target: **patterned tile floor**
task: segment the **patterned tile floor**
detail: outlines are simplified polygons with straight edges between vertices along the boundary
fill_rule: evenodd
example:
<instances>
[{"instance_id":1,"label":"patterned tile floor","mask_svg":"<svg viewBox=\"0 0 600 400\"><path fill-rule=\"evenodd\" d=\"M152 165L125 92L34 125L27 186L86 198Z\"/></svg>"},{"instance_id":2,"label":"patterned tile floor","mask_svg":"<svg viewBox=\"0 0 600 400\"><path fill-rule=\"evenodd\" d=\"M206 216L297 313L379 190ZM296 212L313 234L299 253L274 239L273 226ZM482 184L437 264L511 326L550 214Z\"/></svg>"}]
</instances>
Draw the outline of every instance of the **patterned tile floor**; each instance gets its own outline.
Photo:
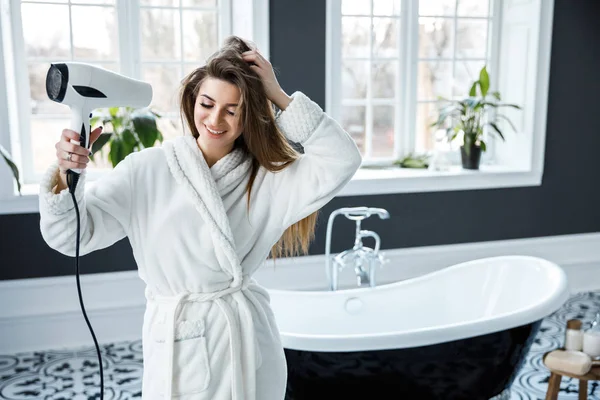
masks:
<instances>
[{"instance_id":1,"label":"patterned tile floor","mask_svg":"<svg viewBox=\"0 0 600 400\"><path fill-rule=\"evenodd\" d=\"M0 399L20 400L25 399L64 400L90 400L99 398L99 375L95 350L94 346L81 349L48 351L5 355L0 355ZM542 400L545 396L549 375L541 361L542 353L563 345L564 329L567 320L573 318L589 321L594 317L596 310L600 310L600 291L574 294L561 309L546 318L531 350L511 389L511 400ZM141 341L136 341L102 345L105 382L105 400L114 400L137 399L141 398L142 355ZM578 382L569 378L562 378L559 400L577 399ZM600 400L600 382L590 382L588 400Z\"/></svg>"}]
</instances>

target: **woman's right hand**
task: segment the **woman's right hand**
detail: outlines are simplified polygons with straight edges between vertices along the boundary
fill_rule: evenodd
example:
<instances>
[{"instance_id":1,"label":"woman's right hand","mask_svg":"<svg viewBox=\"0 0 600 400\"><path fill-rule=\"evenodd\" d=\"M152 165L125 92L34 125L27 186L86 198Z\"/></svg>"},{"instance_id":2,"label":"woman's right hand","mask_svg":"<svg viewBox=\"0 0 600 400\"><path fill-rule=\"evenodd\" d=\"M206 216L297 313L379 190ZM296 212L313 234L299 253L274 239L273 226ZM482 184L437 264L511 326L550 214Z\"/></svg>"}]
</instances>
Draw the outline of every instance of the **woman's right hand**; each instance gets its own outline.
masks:
<instances>
[{"instance_id":1,"label":"woman's right hand","mask_svg":"<svg viewBox=\"0 0 600 400\"><path fill-rule=\"evenodd\" d=\"M59 141L55 145L60 173L60 179L58 186L54 192L56 193L68 187L66 180L66 172L70 169L85 169L89 161L89 157L90 151L79 144L80 138L79 133L69 129L64 129ZM92 130L90 137L90 147L98 138L102 131L102 127ZM72 143L71 140L75 140L79 143Z\"/></svg>"},{"instance_id":2,"label":"woman's right hand","mask_svg":"<svg viewBox=\"0 0 600 400\"><path fill-rule=\"evenodd\" d=\"M62 174L66 174L66 171L70 169L85 169L89 161L90 150L86 149L79 144L80 138L79 133L69 129L64 129L59 141L55 145L59 168ZM90 141L90 147L95 142L102 132L102 127L99 127L91 132ZM77 144L71 142L71 140L77 140Z\"/></svg>"}]
</instances>

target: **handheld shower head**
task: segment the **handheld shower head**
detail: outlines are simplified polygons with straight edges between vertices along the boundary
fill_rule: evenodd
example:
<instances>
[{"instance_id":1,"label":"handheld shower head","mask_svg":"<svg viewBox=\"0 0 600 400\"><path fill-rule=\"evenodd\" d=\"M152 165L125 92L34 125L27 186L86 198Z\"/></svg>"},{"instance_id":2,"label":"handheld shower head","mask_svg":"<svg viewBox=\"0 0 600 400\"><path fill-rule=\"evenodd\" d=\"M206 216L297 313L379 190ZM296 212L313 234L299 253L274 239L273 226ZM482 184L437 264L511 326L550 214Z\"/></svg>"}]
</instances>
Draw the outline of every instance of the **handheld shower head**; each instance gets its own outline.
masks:
<instances>
[{"instance_id":1,"label":"handheld shower head","mask_svg":"<svg viewBox=\"0 0 600 400\"><path fill-rule=\"evenodd\" d=\"M390 215L388 211L384 209L380 208L369 208L368 210L370 214L377 214L380 218L381 219L389 219L390 217Z\"/></svg>"}]
</instances>

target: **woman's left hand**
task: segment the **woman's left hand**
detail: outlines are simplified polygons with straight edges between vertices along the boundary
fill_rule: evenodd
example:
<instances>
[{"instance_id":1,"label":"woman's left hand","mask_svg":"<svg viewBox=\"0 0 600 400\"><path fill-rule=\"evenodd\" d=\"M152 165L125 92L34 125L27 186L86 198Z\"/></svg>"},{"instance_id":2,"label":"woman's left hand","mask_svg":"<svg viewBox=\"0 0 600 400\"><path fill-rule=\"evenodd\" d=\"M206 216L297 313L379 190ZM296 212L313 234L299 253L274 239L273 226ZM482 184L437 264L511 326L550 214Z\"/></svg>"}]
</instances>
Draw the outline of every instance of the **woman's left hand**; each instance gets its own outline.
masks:
<instances>
[{"instance_id":1,"label":"woman's left hand","mask_svg":"<svg viewBox=\"0 0 600 400\"><path fill-rule=\"evenodd\" d=\"M242 53L243 60L254 64L250 66L259 76L263 83L268 99L273 102L276 106L282 110L285 110L291 99L283 90L280 86L277 80L271 64L258 50L253 50Z\"/></svg>"}]
</instances>

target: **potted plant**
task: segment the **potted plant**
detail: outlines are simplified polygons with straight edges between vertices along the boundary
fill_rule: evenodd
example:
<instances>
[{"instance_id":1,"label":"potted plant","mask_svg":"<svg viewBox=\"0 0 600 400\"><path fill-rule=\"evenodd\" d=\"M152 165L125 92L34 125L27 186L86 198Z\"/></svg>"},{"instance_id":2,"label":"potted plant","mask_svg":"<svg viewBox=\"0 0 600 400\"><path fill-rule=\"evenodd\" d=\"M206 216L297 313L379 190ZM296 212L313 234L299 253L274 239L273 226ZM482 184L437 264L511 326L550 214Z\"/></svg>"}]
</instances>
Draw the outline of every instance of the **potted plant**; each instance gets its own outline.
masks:
<instances>
[{"instance_id":1,"label":"potted plant","mask_svg":"<svg viewBox=\"0 0 600 400\"><path fill-rule=\"evenodd\" d=\"M120 108L116 107L107 109L100 109L95 113L96 115L89 121L92 126L101 120L103 124L109 124L112 128L112 132L101 133L101 135L92 146L92 153L89 158L93 160L93 154L100 150L106 145L110 146L109 159L114 167L130 153L148 147L152 147L156 141L163 142L163 137L157 126L156 119L162 117L154 111L143 109L135 110L129 107ZM0 152L5 161L11 169L18 188L19 193L21 196L21 187L19 170L6 149L0 145Z\"/></svg>"},{"instance_id":2,"label":"potted plant","mask_svg":"<svg viewBox=\"0 0 600 400\"><path fill-rule=\"evenodd\" d=\"M440 97L438 98L448 103L440 110L438 119L431 126L445 129L450 142L462 133L463 142L460 148L463 169L479 169L481 154L486 151L486 144L484 140L484 128L491 127L490 133L497 134L504 142L505 138L498 124L498 118L502 119L509 123L515 132L516 129L508 117L496 112L490 114L489 110L503 107L522 108L518 105L505 103L501 103L501 94L497 91L489 93L490 80L486 65L480 71L478 80L472 84L467 97L461 100L451 100ZM446 121L449 117L451 121L450 127L446 127Z\"/></svg>"},{"instance_id":3,"label":"potted plant","mask_svg":"<svg viewBox=\"0 0 600 400\"><path fill-rule=\"evenodd\" d=\"M149 109L134 109L130 107L114 107L106 109L100 109L96 111L90 121L91 127L100 121L104 126L109 125L112 131L104 132L100 136L92 146L92 154L90 158L92 161L95 153L99 151L106 145L110 148L109 153L109 159L114 167L129 154L135 151L154 146L157 140L162 143L164 139L162 134L158 128L156 119L161 117L159 114Z\"/></svg>"}]
</instances>

